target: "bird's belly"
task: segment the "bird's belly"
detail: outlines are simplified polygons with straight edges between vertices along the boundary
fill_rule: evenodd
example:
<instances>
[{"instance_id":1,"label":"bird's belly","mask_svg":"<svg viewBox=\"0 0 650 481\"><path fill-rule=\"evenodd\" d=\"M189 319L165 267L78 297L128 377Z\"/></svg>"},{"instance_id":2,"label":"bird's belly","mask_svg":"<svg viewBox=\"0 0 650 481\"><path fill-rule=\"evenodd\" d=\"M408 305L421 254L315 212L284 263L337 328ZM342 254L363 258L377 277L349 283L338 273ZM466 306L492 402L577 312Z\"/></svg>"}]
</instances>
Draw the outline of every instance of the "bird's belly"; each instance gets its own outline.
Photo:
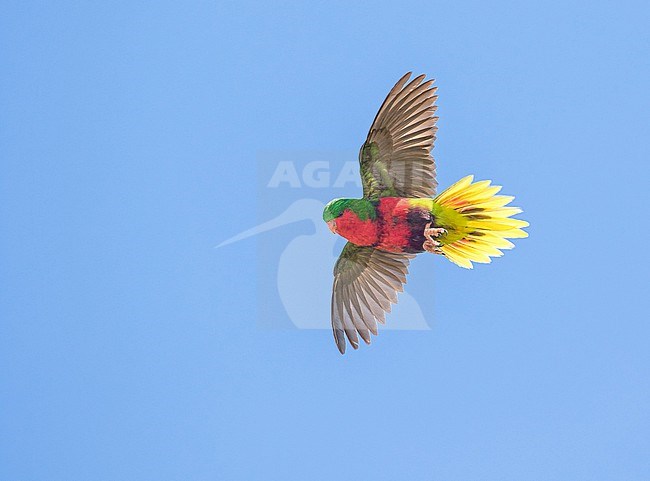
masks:
<instances>
[{"instance_id":1,"label":"bird's belly","mask_svg":"<svg viewBox=\"0 0 650 481\"><path fill-rule=\"evenodd\" d=\"M425 228L432 220L432 215L428 210L417 207L408 210L404 215L392 215L393 213L384 216L380 219L379 242L376 247L383 250L394 252L419 253L424 251L423 244L425 240L424 233Z\"/></svg>"}]
</instances>

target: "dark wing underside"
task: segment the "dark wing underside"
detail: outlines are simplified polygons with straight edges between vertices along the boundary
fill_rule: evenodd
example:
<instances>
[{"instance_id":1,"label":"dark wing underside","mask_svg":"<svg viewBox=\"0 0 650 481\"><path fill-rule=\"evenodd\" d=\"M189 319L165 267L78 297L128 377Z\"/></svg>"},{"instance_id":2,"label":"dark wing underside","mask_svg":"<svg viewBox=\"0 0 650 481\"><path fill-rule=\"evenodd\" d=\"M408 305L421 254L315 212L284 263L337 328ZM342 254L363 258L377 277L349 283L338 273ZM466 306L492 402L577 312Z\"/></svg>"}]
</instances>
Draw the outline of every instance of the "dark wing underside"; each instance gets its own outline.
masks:
<instances>
[{"instance_id":1,"label":"dark wing underside","mask_svg":"<svg viewBox=\"0 0 650 481\"><path fill-rule=\"evenodd\" d=\"M435 165L431 152L435 138L437 117L433 116L437 108L434 104L437 98L433 84L434 80L424 81L426 75L421 75L408 82L412 73L407 73L397 83L389 93L377 114L370 129L367 139L361 148L359 156L364 198L372 198L392 196L399 197L433 197L436 188Z\"/></svg>"},{"instance_id":2,"label":"dark wing underside","mask_svg":"<svg viewBox=\"0 0 650 481\"><path fill-rule=\"evenodd\" d=\"M406 282L409 262L416 255L386 252L369 247L360 247L348 242L345 246L334 268L334 280L331 307L331 316L334 338L339 350L343 355L346 348L346 336L354 349L358 348L360 336L366 343L370 344L370 333L377 335L377 322L385 323L385 312L390 312L391 303L397 303L397 293L403 291L403 286Z\"/></svg>"}]
</instances>

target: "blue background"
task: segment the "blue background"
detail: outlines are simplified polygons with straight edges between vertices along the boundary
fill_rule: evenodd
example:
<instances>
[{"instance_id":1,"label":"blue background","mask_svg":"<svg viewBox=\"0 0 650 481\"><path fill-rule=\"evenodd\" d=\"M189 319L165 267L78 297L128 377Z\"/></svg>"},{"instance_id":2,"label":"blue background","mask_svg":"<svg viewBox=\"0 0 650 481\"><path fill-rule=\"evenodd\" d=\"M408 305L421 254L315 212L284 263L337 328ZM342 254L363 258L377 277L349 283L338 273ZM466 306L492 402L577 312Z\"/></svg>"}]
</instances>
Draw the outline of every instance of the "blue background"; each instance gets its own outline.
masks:
<instances>
[{"instance_id":1,"label":"blue background","mask_svg":"<svg viewBox=\"0 0 650 481\"><path fill-rule=\"evenodd\" d=\"M0 18L0 161L0 480L35 480L646 480L650 478L650 363L648 309L647 191L650 125L648 6L645 2L429 2L414 3L182 2L24 2L3 2ZM372 345L340 357L328 331L258 329L255 284L257 257L254 239L217 251L212 246L257 222L256 152L263 150L357 149L386 91L407 69L437 77L441 120L436 155L442 187L469 173L502 183L524 209L531 235L503 258L468 273L441 259L415 261L409 279L410 292L437 318L432 331L383 332Z\"/></svg>"}]
</instances>

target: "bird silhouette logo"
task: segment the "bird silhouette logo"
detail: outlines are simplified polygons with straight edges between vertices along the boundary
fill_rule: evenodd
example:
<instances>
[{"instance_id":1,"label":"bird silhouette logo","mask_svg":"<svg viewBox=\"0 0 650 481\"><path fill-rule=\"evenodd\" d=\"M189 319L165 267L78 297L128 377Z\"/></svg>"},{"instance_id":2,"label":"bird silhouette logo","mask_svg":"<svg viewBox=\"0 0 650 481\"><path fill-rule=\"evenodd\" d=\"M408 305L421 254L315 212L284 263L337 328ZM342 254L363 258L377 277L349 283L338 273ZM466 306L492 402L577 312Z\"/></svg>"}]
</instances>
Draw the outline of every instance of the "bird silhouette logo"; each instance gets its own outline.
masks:
<instances>
[{"instance_id":1,"label":"bird silhouette logo","mask_svg":"<svg viewBox=\"0 0 650 481\"><path fill-rule=\"evenodd\" d=\"M267 250L274 251L275 257L265 261L261 267L275 272L275 285L259 287L268 290L278 297L292 325L299 329L330 329L330 300L327 293L331 288L331 280L332 266L336 260L339 241L329 230L327 226L322 220L323 202L312 198L296 199L280 214L221 242L215 247L222 248L252 238L266 245L269 243L264 237L283 230L289 230L294 236L285 246L272 246ZM406 291L400 295L400 303L395 307L388 329L407 330L428 330L430 327L417 300ZM319 255L306 255L309 253L319 253Z\"/></svg>"}]
</instances>

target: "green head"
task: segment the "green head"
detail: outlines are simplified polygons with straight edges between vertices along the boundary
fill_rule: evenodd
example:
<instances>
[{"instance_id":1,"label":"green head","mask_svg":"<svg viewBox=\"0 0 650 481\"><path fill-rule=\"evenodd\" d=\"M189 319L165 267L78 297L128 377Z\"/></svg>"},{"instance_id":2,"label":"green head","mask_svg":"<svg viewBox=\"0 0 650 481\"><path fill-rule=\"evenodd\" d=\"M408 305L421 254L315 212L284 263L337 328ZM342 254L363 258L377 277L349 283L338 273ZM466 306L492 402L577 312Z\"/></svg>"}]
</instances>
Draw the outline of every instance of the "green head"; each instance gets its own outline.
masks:
<instances>
[{"instance_id":1,"label":"green head","mask_svg":"<svg viewBox=\"0 0 650 481\"><path fill-rule=\"evenodd\" d=\"M342 215L347 210L349 210L355 214L361 221L365 221L369 219L374 220L376 219L376 203L367 199L335 199L328 203L325 207L323 214L323 218L328 224Z\"/></svg>"},{"instance_id":2,"label":"green head","mask_svg":"<svg viewBox=\"0 0 650 481\"><path fill-rule=\"evenodd\" d=\"M346 208L350 208L350 204L353 199L334 199L327 204L324 209L323 214L323 219L326 223L337 218L342 215Z\"/></svg>"}]
</instances>

